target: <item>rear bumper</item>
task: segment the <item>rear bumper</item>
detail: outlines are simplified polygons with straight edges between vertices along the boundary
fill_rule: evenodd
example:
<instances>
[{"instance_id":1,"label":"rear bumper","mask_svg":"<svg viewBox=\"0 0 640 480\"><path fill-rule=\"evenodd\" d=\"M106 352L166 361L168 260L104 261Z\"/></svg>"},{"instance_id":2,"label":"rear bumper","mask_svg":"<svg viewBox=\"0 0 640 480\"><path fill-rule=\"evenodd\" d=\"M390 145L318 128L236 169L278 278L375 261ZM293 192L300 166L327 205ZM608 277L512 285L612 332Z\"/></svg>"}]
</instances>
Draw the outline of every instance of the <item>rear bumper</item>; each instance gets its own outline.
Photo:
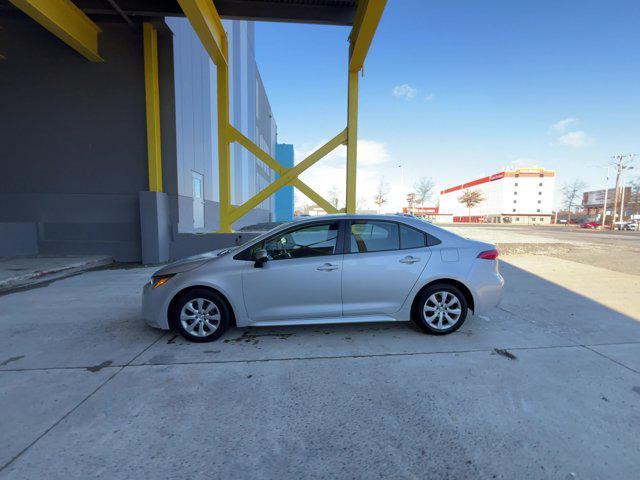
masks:
<instances>
[{"instance_id":1,"label":"rear bumper","mask_svg":"<svg viewBox=\"0 0 640 480\"><path fill-rule=\"evenodd\" d=\"M488 282L482 284L477 292L475 302L475 309L474 313L477 315L485 313L491 310L499 305L502 299L504 290L504 279L498 272L494 272L490 277Z\"/></svg>"}]
</instances>

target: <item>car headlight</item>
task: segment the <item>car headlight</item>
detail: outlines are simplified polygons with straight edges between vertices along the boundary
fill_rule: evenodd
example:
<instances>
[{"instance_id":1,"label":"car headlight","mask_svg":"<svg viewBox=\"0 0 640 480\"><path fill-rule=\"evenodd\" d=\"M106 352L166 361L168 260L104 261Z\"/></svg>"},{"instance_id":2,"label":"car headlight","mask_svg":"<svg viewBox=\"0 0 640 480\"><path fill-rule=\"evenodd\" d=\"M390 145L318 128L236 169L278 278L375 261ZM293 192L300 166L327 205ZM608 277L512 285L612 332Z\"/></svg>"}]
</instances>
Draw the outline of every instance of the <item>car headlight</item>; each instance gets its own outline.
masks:
<instances>
[{"instance_id":1,"label":"car headlight","mask_svg":"<svg viewBox=\"0 0 640 480\"><path fill-rule=\"evenodd\" d=\"M157 288L164 284L174 276L176 274L167 274L169 275L165 275L153 276L151 279L151 284L153 289Z\"/></svg>"}]
</instances>

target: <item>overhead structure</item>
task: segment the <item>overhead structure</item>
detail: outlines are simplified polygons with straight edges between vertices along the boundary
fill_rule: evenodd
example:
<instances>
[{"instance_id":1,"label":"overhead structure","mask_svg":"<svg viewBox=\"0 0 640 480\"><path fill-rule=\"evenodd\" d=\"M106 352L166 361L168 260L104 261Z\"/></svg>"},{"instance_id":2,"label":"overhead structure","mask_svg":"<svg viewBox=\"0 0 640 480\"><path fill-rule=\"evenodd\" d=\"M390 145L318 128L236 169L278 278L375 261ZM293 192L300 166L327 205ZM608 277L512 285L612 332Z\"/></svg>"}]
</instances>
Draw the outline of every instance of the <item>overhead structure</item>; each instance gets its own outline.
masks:
<instances>
[{"instance_id":1,"label":"overhead structure","mask_svg":"<svg viewBox=\"0 0 640 480\"><path fill-rule=\"evenodd\" d=\"M219 231L224 233L231 232L234 223L282 187L292 185L329 213L338 213L337 208L298 178L301 174L340 145L347 145L346 206L342 211L354 214L356 207L358 87L359 76L386 4L386 0L103 0L10 0L11 4L31 17L92 62L102 61L99 51L100 28L93 21L124 21L131 26L143 23L149 178L149 191L162 192L162 182L157 45L157 35L153 18L184 15L188 18L200 41L217 68L217 110L220 226ZM292 168L285 168L272 157L232 126L229 119L229 77L228 40L220 18L352 26L349 39L347 126L339 134ZM235 142L240 144L279 175L275 181L241 205L231 205L231 184L230 145ZM0 6L3 11L11 7Z\"/></svg>"},{"instance_id":2,"label":"overhead structure","mask_svg":"<svg viewBox=\"0 0 640 480\"><path fill-rule=\"evenodd\" d=\"M356 205L358 78L387 0L360 0L356 2L332 2L337 6L341 4L357 5L350 37L350 49L348 73L348 111L346 128L335 137L292 168L283 168L278 162L234 128L229 122L228 64L226 48L226 38L216 6L209 0L177 0L217 68L218 148L220 207L220 233L232 232L232 224L250 211L283 186L292 185L301 191L329 213L338 213L336 208L298 178L305 171L340 145L347 144L346 213L355 213ZM238 142L280 175L275 181L241 205L235 206L231 205L230 147L231 142ZM239 7L243 4L287 4L312 6L318 2L299 0L294 2L274 1L260 2L214 2L222 7L228 7L234 3Z\"/></svg>"},{"instance_id":3,"label":"overhead structure","mask_svg":"<svg viewBox=\"0 0 640 480\"><path fill-rule=\"evenodd\" d=\"M69 0L9 0L15 7L22 11L81 54L93 62L99 62L103 61L98 52L98 38L101 30L85 13Z\"/></svg>"}]
</instances>

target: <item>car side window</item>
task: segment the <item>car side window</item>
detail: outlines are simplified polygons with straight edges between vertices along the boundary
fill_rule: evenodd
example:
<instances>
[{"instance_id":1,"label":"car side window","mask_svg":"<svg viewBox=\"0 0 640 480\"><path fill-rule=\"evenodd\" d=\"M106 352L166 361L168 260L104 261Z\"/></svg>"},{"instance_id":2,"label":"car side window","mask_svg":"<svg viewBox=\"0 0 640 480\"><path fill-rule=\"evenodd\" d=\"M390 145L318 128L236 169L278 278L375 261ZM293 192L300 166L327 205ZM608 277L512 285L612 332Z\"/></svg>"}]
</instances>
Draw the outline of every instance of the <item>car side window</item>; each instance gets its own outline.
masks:
<instances>
[{"instance_id":1,"label":"car side window","mask_svg":"<svg viewBox=\"0 0 640 480\"><path fill-rule=\"evenodd\" d=\"M302 227L298 229L286 231L273 236L266 240L262 243L254 246L252 254L258 248L264 248L270 260L276 260L311 257L317 256L333 255L336 250L339 225L338 221L329 223L317 224Z\"/></svg>"},{"instance_id":2,"label":"car side window","mask_svg":"<svg viewBox=\"0 0 640 480\"><path fill-rule=\"evenodd\" d=\"M397 224L393 222L375 221L355 221L351 223L350 234L350 249L351 253L360 253L393 250L398 250L400 246L399 229Z\"/></svg>"},{"instance_id":3,"label":"car side window","mask_svg":"<svg viewBox=\"0 0 640 480\"><path fill-rule=\"evenodd\" d=\"M425 233L410 227L404 225L400 225L400 243L401 249L405 249L420 248L427 246L427 236Z\"/></svg>"}]
</instances>

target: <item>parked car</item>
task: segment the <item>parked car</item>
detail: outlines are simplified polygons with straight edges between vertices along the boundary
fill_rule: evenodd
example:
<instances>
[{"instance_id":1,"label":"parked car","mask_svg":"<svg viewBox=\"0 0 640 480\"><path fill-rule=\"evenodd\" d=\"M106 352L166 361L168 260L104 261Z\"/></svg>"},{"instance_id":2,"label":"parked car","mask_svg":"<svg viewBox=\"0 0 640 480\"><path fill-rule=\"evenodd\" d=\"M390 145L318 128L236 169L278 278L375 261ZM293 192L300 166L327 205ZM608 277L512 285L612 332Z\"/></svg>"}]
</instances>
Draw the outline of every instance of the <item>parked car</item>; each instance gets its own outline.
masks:
<instances>
[{"instance_id":1,"label":"parked car","mask_svg":"<svg viewBox=\"0 0 640 480\"><path fill-rule=\"evenodd\" d=\"M205 342L217 339L231 326L264 326L413 320L423 331L438 335L452 333L464 323L469 309L478 314L495 307L501 299L504 281L498 270L498 252L494 245L464 238L413 217L401 216L332 215L299 220L280 226L238 247L223 249L173 263L155 272L143 289L143 317L149 325L163 329L173 329L190 341Z\"/></svg>"},{"instance_id":2,"label":"parked car","mask_svg":"<svg viewBox=\"0 0 640 480\"><path fill-rule=\"evenodd\" d=\"M625 230L633 231L637 231L638 229L638 222L636 221L630 221L625 224L624 229Z\"/></svg>"},{"instance_id":3,"label":"parked car","mask_svg":"<svg viewBox=\"0 0 640 480\"><path fill-rule=\"evenodd\" d=\"M598 222L585 222L580 225L581 228L590 229L594 229L602 227L600 226L602 225Z\"/></svg>"}]
</instances>

